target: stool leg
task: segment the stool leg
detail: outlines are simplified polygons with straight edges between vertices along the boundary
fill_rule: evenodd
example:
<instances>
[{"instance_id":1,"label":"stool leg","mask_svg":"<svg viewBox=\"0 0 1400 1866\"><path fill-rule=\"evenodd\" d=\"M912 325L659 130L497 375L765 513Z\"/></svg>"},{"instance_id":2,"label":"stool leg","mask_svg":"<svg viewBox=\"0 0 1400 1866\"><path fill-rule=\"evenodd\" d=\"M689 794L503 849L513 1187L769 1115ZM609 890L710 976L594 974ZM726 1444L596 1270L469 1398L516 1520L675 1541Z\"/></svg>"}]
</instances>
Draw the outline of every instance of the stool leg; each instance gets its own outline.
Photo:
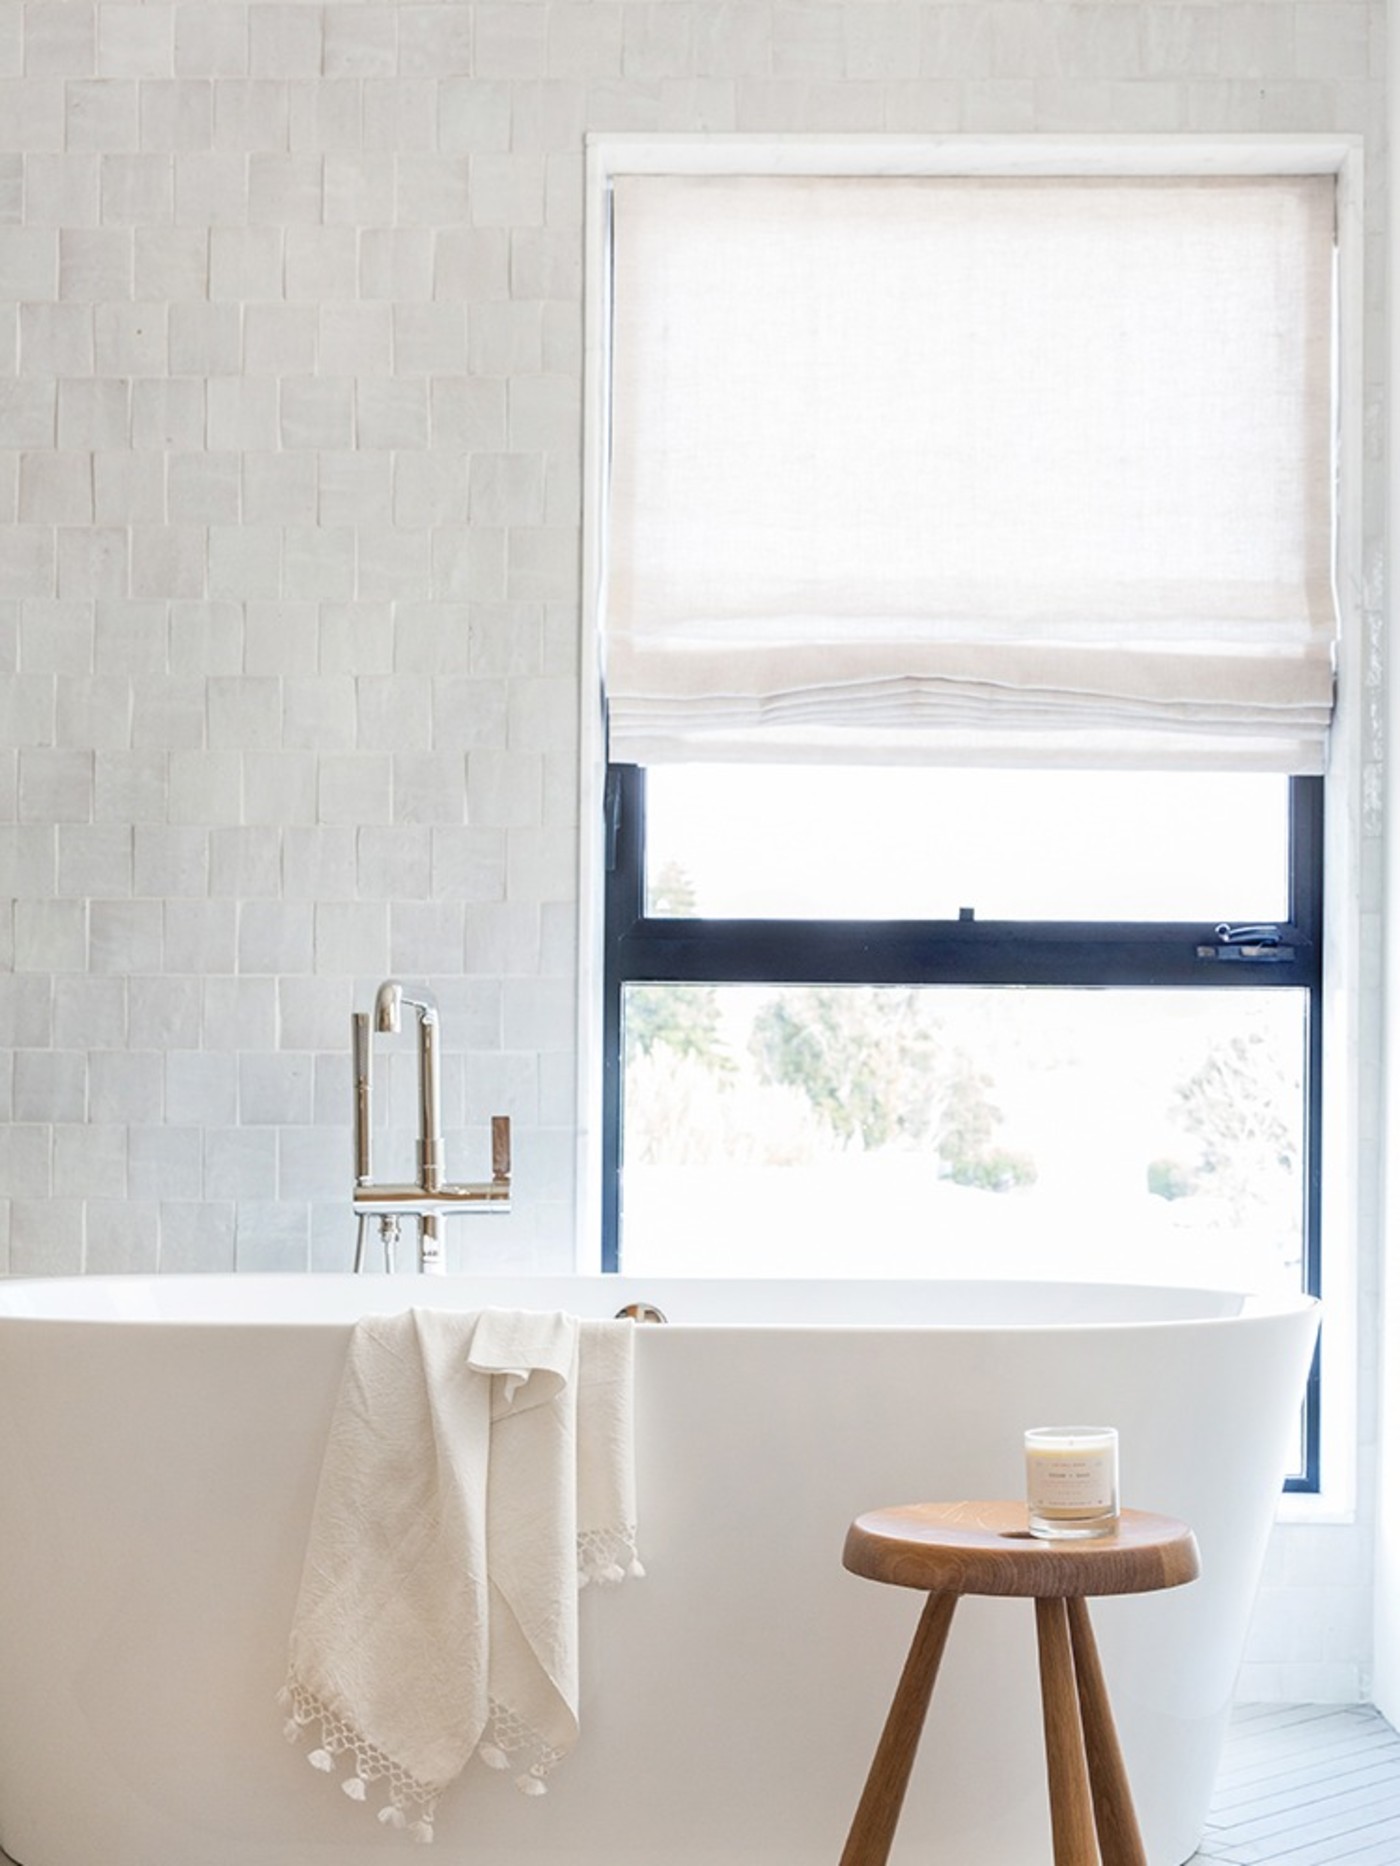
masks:
<instances>
[{"instance_id":1,"label":"stool leg","mask_svg":"<svg viewBox=\"0 0 1400 1866\"><path fill-rule=\"evenodd\" d=\"M841 1857L840 1866L886 1866L957 1598L951 1593L930 1593L926 1600Z\"/></svg>"},{"instance_id":2,"label":"stool leg","mask_svg":"<svg viewBox=\"0 0 1400 1866\"><path fill-rule=\"evenodd\" d=\"M1103 1866L1148 1866L1146 1859L1086 1602L1072 1598L1066 1602L1094 1809Z\"/></svg>"},{"instance_id":3,"label":"stool leg","mask_svg":"<svg viewBox=\"0 0 1400 1866\"><path fill-rule=\"evenodd\" d=\"M1100 1866L1065 1602L1060 1598L1036 1599L1035 1604L1053 1841L1054 1866Z\"/></svg>"}]
</instances>

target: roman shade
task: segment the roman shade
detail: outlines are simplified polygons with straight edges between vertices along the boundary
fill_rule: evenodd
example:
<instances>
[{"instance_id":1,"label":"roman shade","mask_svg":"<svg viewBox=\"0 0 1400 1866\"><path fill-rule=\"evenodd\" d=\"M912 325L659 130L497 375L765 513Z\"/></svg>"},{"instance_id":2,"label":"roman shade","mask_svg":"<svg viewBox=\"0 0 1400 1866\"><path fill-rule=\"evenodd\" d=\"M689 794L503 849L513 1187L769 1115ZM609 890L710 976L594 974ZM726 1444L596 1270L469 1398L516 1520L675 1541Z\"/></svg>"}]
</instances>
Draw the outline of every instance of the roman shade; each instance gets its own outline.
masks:
<instances>
[{"instance_id":1,"label":"roman shade","mask_svg":"<svg viewBox=\"0 0 1400 1866\"><path fill-rule=\"evenodd\" d=\"M610 423L600 616L612 759L792 759L1184 766L1312 772L1323 768L1333 685L1334 180L1332 176L780 176L617 175L614 179Z\"/></svg>"}]
</instances>

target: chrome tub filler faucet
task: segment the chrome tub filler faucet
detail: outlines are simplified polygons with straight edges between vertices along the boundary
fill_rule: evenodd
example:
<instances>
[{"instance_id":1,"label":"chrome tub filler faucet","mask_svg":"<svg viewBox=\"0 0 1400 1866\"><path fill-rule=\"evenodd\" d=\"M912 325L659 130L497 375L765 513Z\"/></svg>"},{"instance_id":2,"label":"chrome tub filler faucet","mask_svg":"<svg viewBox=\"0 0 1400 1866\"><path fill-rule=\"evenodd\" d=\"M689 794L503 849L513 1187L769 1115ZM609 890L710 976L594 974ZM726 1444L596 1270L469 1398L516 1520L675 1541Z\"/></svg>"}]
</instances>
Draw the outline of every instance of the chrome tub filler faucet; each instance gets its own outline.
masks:
<instances>
[{"instance_id":1,"label":"chrome tub filler faucet","mask_svg":"<svg viewBox=\"0 0 1400 1866\"><path fill-rule=\"evenodd\" d=\"M491 1117L491 1178L474 1184L445 1181L439 1081L440 1018L436 1001L428 990L409 990L396 980L387 980L377 989L373 1013L352 1014L354 1078L353 1135L354 1173L353 1209L358 1219L354 1271L364 1271L368 1221L378 1219L386 1272L394 1269L401 1222L406 1216L417 1221L419 1271L440 1274L446 1272L440 1223L445 1217L473 1211L509 1211L511 1195L511 1145L509 1116ZM411 1183L376 1183L372 1173L371 1104L373 1033L396 1034L401 1030L405 1005L417 1015L418 1105L417 1179Z\"/></svg>"}]
</instances>

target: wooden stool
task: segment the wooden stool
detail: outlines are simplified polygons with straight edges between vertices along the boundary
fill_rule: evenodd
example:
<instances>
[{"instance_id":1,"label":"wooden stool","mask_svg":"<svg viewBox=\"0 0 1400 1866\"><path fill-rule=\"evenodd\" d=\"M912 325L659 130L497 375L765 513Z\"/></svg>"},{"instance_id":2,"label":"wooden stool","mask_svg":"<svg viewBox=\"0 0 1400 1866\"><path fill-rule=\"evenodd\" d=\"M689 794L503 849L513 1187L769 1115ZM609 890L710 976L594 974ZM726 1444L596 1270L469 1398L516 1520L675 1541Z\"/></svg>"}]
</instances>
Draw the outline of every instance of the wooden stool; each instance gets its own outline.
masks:
<instances>
[{"instance_id":1,"label":"wooden stool","mask_svg":"<svg viewBox=\"0 0 1400 1866\"><path fill-rule=\"evenodd\" d=\"M1025 1506L1004 1501L897 1506L858 1516L848 1531L842 1562L849 1571L876 1581L925 1591L928 1595L841 1858L840 1866L884 1866L890 1850L954 1609L961 1594L1033 1598L1035 1605L1055 1866L1147 1866L1085 1598L1168 1589L1196 1579L1200 1564L1194 1535L1183 1523L1161 1516L1125 1509L1114 1535L1060 1543L1030 1537Z\"/></svg>"}]
</instances>

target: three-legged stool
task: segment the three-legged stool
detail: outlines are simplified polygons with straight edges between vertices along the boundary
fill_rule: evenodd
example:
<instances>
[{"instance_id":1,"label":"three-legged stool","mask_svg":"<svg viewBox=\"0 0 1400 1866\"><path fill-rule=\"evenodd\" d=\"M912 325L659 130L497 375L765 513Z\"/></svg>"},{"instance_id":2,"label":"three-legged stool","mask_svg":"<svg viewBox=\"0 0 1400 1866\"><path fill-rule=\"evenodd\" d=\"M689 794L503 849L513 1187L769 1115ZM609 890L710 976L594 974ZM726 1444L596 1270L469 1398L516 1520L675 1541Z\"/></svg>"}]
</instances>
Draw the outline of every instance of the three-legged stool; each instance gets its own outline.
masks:
<instances>
[{"instance_id":1,"label":"three-legged stool","mask_svg":"<svg viewBox=\"0 0 1400 1866\"><path fill-rule=\"evenodd\" d=\"M1200 1572L1195 1536L1184 1524L1163 1516L1125 1509L1112 1535L1077 1541L1046 1541L1029 1536L1025 1506L1004 1501L895 1506L858 1516L848 1531L842 1562L849 1571L876 1581L925 1591L927 1597L839 1865L885 1866L956 1603L962 1594L1032 1598L1035 1608L1055 1866L1147 1866L1085 1598L1159 1590L1191 1582Z\"/></svg>"}]
</instances>

